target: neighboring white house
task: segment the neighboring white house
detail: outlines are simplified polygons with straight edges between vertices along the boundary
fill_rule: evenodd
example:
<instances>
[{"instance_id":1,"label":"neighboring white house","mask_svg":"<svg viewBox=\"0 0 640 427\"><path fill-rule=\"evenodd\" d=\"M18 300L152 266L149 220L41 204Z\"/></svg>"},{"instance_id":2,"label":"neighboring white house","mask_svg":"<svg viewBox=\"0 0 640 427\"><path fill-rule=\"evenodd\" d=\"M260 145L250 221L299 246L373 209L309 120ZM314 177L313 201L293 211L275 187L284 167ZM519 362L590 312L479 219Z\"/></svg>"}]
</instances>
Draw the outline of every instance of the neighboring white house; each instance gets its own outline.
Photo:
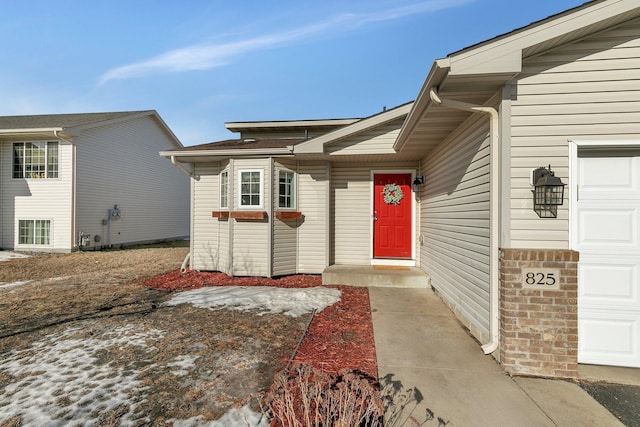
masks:
<instances>
[{"instance_id":1,"label":"neighboring white house","mask_svg":"<svg viewBox=\"0 0 640 427\"><path fill-rule=\"evenodd\" d=\"M358 121L253 122L227 125L231 130L243 132L238 140L164 151L161 155L192 166L192 268L223 271L230 274L269 276L296 273L321 273L329 266L387 264L419 267L467 328L510 373L575 378L579 363L640 367L640 3L636 0L596 0L435 60L415 101ZM565 185L558 205L533 204L533 189L545 180L533 180L533 170L548 166ZM551 188L540 187L542 195L551 193ZM318 128L320 124L335 124L335 128Z\"/></svg>"},{"instance_id":2,"label":"neighboring white house","mask_svg":"<svg viewBox=\"0 0 640 427\"><path fill-rule=\"evenodd\" d=\"M121 112L0 117L0 248L30 251L67 252L78 248L91 249L185 237L189 235L189 178L157 154L161 150L183 147L181 143L155 111Z\"/></svg>"}]
</instances>

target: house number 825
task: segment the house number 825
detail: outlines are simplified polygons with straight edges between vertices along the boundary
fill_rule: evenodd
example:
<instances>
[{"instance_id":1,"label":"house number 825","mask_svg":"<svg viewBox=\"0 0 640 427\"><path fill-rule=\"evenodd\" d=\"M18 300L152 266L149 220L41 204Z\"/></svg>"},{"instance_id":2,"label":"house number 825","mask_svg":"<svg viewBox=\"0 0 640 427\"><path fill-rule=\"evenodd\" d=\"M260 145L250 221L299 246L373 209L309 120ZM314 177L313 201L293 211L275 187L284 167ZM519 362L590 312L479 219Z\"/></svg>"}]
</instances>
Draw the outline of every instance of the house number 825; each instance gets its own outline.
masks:
<instances>
[{"instance_id":1,"label":"house number 825","mask_svg":"<svg viewBox=\"0 0 640 427\"><path fill-rule=\"evenodd\" d=\"M560 269L538 268L522 268L522 285L524 288L535 289L559 289Z\"/></svg>"},{"instance_id":2,"label":"house number 825","mask_svg":"<svg viewBox=\"0 0 640 427\"><path fill-rule=\"evenodd\" d=\"M538 285L546 285L551 286L555 285L556 281L555 277L553 273L549 273L545 274L540 272L536 273L532 272L526 273L526 284L531 285L537 284Z\"/></svg>"}]
</instances>

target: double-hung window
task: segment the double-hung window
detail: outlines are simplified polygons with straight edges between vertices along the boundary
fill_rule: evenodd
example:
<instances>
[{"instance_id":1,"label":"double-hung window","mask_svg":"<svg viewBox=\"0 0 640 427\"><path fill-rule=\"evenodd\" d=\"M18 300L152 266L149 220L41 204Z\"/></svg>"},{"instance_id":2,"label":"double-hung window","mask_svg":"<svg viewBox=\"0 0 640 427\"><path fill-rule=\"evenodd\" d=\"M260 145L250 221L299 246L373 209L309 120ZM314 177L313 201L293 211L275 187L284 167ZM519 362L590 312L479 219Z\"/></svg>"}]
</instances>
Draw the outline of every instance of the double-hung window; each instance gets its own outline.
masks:
<instances>
[{"instance_id":1,"label":"double-hung window","mask_svg":"<svg viewBox=\"0 0 640 427\"><path fill-rule=\"evenodd\" d=\"M239 170L239 181L240 185L239 192L240 208L262 208L262 190L263 186L262 182L263 172L262 170Z\"/></svg>"},{"instance_id":2,"label":"double-hung window","mask_svg":"<svg viewBox=\"0 0 640 427\"><path fill-rule=\"evenodd\" d=\"M19 244L24 245L50 245L51 239L51 220L30 220L19 220L18 231Z\"/></svg>"},{"instance_id":3,"label":"double-hung window","mask_svg":"<svg viewBox=\"0 0 640 427\"><path fill-rule=\"evenodd\" d=\"M294 172L285 170L280 170L278 173L278 208L283 209L295 209L295 176Z\"/></svg>"},{"instance_id":4,"label":"double-hung window","mask_svg":"<svg viewBox=\"0 0 640 427\"><path fill-rule=\"evenodd\" d=\"M54 141L45 142L17 142L13 144L13 178L58 178L59 168L58 142Z\"/></svg>"},{"instance_id":5,"label":"double-hung window","mask_svg":"<svg viewBox=\"0 0 640 427\"><path fill-rule=\"evenodd\" d=\"M229 209L229 172L225 170L220 175L220 196L219 203L221 209Z\"/></svg>"}]
</instances>

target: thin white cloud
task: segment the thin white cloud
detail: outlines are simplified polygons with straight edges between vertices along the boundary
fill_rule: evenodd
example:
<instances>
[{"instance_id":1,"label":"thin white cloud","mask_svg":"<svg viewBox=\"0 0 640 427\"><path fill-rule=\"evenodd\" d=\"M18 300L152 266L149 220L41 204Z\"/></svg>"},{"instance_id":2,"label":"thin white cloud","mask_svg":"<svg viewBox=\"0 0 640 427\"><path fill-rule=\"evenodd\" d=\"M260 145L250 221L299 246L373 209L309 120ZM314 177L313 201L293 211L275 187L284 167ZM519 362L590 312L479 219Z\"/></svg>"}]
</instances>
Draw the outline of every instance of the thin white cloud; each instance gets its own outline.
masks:
<instances>
[{"instance_id":1,"label":"thin white cloud","mask_svg":"<svg viewBox=\"0 0 640 427\"><path fill-rule=\"evenodd\" d=\"M228 43L203 43L169 51L146 60L114 68L103 74L98 81L100 85L112 80L135 78L155 74L211 69L229 64L233 58L256 50L279 47L287 43L299 41L328 32L348 31L370 23L395 20L408 16L433 12L459 6L475 0L428 0L399 7L368 13L349 13L338 15L330 19L287 31L259 36Z\"/></svg>"}]
</instances>

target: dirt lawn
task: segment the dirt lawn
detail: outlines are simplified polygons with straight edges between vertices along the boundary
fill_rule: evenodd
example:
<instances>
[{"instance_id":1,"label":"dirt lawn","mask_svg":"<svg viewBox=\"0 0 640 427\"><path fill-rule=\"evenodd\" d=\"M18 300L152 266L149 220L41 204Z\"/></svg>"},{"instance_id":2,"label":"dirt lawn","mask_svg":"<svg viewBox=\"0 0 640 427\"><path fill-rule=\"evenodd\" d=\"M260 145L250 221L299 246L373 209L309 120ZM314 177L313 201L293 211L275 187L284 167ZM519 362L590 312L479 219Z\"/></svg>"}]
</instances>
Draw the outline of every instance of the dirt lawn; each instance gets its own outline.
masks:
<instances>
[{"instance_id":1,"label":"dirt lawn","mask_svg":"<svg viewBox=\"0 0 640 427\"><path fill-rule=\"evenodd\" d=\"M204 425L228 412L230 408L243 406L249 398L270 385L277 370L281 369L292 354L312 315L291 317L280 314L257 314L226 309L214 311L188 305L168 306L164 304L174 294L166 291L146 289L135 283L180 267L188 248L169 245L105 252L82 252L7 260L0 263L0 426L43 425L132 425L137 426ZM20 281L30 281L21 285L8 285Z\"/></svg>"}]
</instances>

